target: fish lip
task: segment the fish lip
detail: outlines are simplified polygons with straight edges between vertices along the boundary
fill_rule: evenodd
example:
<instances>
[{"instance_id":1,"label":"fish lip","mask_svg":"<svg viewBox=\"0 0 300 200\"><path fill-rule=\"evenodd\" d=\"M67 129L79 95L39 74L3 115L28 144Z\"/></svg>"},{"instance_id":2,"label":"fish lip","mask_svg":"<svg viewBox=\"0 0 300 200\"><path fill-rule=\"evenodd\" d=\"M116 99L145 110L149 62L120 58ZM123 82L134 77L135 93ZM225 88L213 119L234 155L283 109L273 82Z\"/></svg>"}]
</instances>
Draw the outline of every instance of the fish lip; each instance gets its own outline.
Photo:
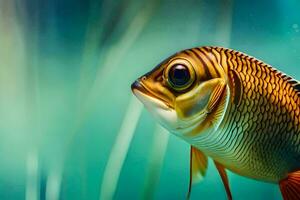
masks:
<instances>
[{"instance_id":1,"label":"fish lip","mask_svg":"<svg viewBox=\"0 0 300 200\"><path fill-rule=\"evenodd\" d=\"M169 109L173 109L173 107L167 102L161 98L156 95L148 89L147 88L142 82L143 81L136 80L133 84L132 82L131 89L132 91L137 97L136 93L137 91L145 95L158 100L165 104Z\"/></svg>"},{"instance_id":2,"label":"fish lip","mask_svg":"<svg viewBox=\"0 0 300 200\"><path fill-rule=\"evenodd\" d=\"M136 81L131 84L131 89L134 94L136 89L137 90L138 90L142 92L146 92L145 88L140 84L140 81Z\"/></svg>"}]
</instances>

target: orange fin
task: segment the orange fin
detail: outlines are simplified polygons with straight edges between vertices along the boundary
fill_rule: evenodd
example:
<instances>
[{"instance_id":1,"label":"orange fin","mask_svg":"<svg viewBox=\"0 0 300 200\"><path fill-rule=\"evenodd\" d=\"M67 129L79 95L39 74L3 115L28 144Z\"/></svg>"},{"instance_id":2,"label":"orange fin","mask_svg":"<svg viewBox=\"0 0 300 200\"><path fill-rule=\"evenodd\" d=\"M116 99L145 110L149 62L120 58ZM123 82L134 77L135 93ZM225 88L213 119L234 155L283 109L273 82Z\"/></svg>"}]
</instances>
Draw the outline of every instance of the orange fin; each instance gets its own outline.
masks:
<instances>
[{"instance_id":1,"label":"orange fin","mask_svg":"<svg viewBox=\"0 0 300 200\"><path fill-rule=\"evenodd\" d=\"M221 100L222 94L223 92L226 87L226 86L225 82L221 81L220 80L216 86L215 86L214 90L211 95L210 99L207 106L207 110L210 112L216 107L219 102L220 98Z\"/></svg>"},{"instance_id":2,"label":"orange fin","mask_svg":"<svg viewBox=\"0 0 300 200\"><path fill-rule=\"evenodd\" d=\"M206 156L199 150L192 146L191 145L190 156L190 177L189 188L187 196L187 199L189 199L191 193L191 189L192 185L201 181L205 175L206 173L208 161L207 156Z\"/></svg>"},{"instance_id":3,"label":"orange fin","mask_svg":"<svg viewBox=\"0 0 300 200\"><path fill-rule=\"evenodd\" d=\"M279 182L280 189L284 200L299 200L300 198L300 169L299 171L293 172L288 174L287 178L284 179Z\"/></svg>"},{"instance_id":4,"label":"orange fin","mask_svg":"<svg viewBox=\"0 0 300 200\"><path fill-rule=\"evenodd\" d=\"M228 200L232 200L232 195L230 190L228 177L225 169L224 166L219 163L215 161L214 162L218 171L220 175L226 191Z\"/></svg>"},{"instance_id":5,"label":"orange fin","mask_svg":"<svg viewBox=\"0 0 300 200\"><path fill-rule=\"evenodd\" d=\"M226 108L227 104L227 100L228 92L226 87L223 87L221 92L220 97L217 101L218 101L217 104L209 117L210 121L211 120L215 127L219 127L220 124L225 113L224 111Z\"/></svg>"}]
</instances>

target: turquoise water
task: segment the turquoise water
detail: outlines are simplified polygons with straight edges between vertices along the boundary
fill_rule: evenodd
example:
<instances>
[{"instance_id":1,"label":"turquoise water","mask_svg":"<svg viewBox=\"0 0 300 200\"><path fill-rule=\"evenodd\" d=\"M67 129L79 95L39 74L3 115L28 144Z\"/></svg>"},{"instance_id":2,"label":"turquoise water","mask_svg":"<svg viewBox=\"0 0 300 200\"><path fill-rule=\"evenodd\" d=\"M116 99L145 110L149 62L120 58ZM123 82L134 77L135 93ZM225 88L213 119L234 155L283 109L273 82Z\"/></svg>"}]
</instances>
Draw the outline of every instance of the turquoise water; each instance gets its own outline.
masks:
<instances>
[{"instance_id":1,"label":"turquoise water","mask_svg":"<svg viewBox=\"0 0 300 200\"><path fill-rule=\"evenodd\" d=\"M0 0L0 195L0 199L49 199L185 199L188 185L189 163L189 145L159 127L138 101L133 96L130 90L130 84L138 77L151 69L164 59L175 52L190 47L207 45L224 46L245 52L270 64L299 80L300 76L300 2L296 0L255 1L211 0L155 0L151 1L131 0L106 1L36 0ZM281 199L278 186L252 180L230 173L229 176L234 199L250 200L255 199ZM214 166L210 161L208 173L203 182L194 186L191 199L226 199L225 191Z\"/></svg>"}]
</instances>

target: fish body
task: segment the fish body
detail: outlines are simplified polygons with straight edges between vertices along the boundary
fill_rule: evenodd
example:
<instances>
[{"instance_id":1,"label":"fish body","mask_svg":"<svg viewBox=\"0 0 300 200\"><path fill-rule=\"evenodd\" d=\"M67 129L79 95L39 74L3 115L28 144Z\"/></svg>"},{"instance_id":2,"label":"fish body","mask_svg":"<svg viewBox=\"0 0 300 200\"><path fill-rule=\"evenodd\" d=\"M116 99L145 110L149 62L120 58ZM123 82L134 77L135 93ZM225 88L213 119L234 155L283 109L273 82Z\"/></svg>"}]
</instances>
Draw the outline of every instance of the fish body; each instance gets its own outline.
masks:
<instances>
[{"instance_id":1,"label":"fish body","mask_svg":"<svg viewBox=\"0 0 300 200\"><path fill-rule=\"evenodd\" d=\"M300 168L300 116L299 87L298 82L262 62L251 57L235 51L219 48L215 49L211 48L205 48L206 56L216 59L217 63L222 63L217 59L217 55L221 55L226 56L226 65L222 64L228 80L231 99L228 104L223 121L217 130L209 133L196 135L190 139L191 144L200 149L208 155L221 163L227 168L241 175L265 181L278 182L287 176L289 172L296 170Z\"/></svg>"},{"instance_id":2,"label":"fish body","mask_svg":"<svg viewBox=\"0 0 300 200\"><path fill-rule=\"evenodd\" d=\"M211 157L215 162L225 185L228 197L231 198L227 177L224 169L228 169L240 175L258 180L280 184L280 188L285 199L300 199L300 176L298 172L300 164L300 85L298 81L259 60L240 52L220 47L202 47L185 50L177 53L164 61L153 70L142 77L132 85L133 92L140 99L159 122L171 132L186 141L192 146L191 155L191 161L198 163L191 166L197 176L204 176L207 165L207 157ZM289 181L289 177L299 180L299 184L294 182ZM290 190L293 186L297 189Z\"/></svg>"}]
</instances>

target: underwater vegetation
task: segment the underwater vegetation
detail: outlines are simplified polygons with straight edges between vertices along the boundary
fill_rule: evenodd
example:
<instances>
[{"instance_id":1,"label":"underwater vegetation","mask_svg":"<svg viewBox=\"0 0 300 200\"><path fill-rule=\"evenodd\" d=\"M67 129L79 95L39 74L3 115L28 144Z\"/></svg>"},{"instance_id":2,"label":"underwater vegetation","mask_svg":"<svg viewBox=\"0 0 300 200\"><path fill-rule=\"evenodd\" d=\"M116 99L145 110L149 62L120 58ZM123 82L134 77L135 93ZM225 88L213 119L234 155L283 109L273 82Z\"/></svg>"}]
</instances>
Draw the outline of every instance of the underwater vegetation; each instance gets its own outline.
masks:
<instances>
[{"instance_id":1,"label":"underwater vegetation","mask_svg":"<svg viewBox=\"0 0 300 200\"><path fill-rule=\"evenodd\" d=\"M133 81L169 56L184 49L200 46L220 46L244 52L266 62L299 81L300 67L299 2L295 0L258 1L208 0L115 0L0 0L0 156L0 199L23 199L30 200L45 199L49 200L68 199L185 199L189 186L189 163L190 145L182 140L170 134L155 121L131 92L130 86ZM281 199L280 191L277 185L253 180L228 172L231 192L234 199ZM190 199L226 199L226 192L212 160L208 158L208 169L202 182L193 186Z\"/></svg>"}]
</instances>

